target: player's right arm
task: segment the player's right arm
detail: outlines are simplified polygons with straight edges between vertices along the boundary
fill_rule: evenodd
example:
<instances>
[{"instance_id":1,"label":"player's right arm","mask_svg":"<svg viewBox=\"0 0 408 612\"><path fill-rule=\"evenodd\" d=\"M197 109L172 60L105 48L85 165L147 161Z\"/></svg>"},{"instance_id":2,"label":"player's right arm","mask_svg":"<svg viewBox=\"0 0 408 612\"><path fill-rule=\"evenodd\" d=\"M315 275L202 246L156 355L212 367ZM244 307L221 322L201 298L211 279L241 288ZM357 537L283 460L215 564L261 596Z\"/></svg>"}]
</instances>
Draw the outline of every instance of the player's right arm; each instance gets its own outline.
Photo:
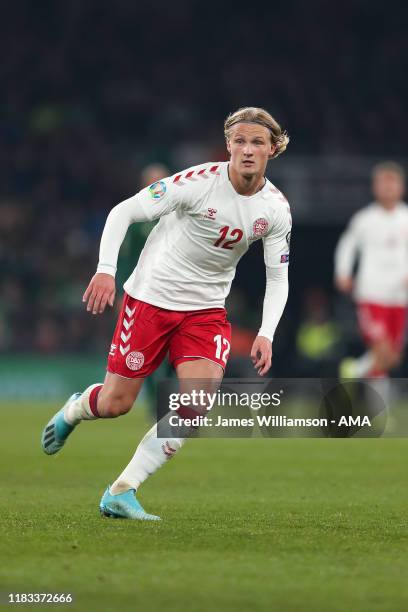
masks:
<instances>
[{"instance_id":1,"label":"player's right arm","mask_svg":"<svg viewBox=\"0 0 408 612\"><path fill-rule=\"evenodd\" d=\"M191 198L190 190L187 186L182 189L174 183L174 177L168 177L151 185L130 198L120 203L111 210L106 221L100 244L99 261L96 274L92 278L83 296L83 302L87 302L87 310L94 314L103 313L107 304L113 306L116 291L115 284L115 276L119 251L130 225L136 222L152 221L175 210L175 209L188 203Z\"/></svg>"},{"instance_id":2,"label":"player's right arm","mask_svg":"<svg viewBox=\"0 0 408 612\"><path fill-rule=\"evenodd\" d=\"M335 284L338 290L344 293L350 293L353 287L353 268L359 247L360 239L359 240L360 228L360 217L358 214L353 216L348 226L341 236L335 250L334 260L335 266Z\"/></svg>"}]
</instances>

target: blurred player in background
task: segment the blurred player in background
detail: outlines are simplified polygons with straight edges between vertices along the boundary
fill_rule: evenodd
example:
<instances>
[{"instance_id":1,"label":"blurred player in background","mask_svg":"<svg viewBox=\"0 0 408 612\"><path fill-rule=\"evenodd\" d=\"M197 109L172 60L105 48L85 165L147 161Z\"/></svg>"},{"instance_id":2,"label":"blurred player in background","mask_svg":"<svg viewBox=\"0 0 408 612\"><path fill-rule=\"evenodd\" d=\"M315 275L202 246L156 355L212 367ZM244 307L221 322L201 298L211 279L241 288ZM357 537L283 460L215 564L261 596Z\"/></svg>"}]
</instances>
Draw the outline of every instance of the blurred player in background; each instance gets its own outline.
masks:
<instances>
[{"instance_id":1,"label":"blurred player in background","mask_svg":"<svg viewBox=\"0 0 408 612\"><path fill-rule=\"evenodd\" d=\"M408 207L402 200L405 189L405 176L403 168L394 162L383 162L374 167L372 175L372 188L375 201L352 216L348 227L341 237L335 252L335 282L339 291L347 294L352 293L357 306L357 315L361 334L368 348L367 352L357 359L347 358L340 364L340 377L348 378L383 377L400 363L404 344L408 293ZM353 271L358 256L359 262L357 273L354 278Z\"/></svg>"},{"instance_id":2,"label":"blurred player in background","mask_svg":"<svg viewBox=\"0 0 408 612\"><path fill-rule=\"evenodd\" d=\"M276 157L286 149L288 137L271 115L262 109L251 107L239 110L227 118L224 129L230 161L200 165L155 182L132 197L119 204L110 212L102 235L98 268L83 297L89 311L95 315L103 312L107 304L113 305L116 291L115 276L119 250L130 224L160 219L150 234L134 271L124 285L125 295L109 354L105 384L93 384L82 393L75 393L45 427L42 436L42 448L49 455L59 451L74 428L83 420L115 417L129 412L146 378L154 372L168 353L183 392L191 380L204 379L217 386L222 379L230 348L231 329L224 306L239 260L255 240L263 239L267 280L261 328L252 345L251 356L255 368L262 377L271 367L273 337L287 300L291 214L286 198L264 177L268 160ZM140 484L178 451L186 439L177 437L158 438L156 423L140 443L132 460L112 486L107 488L100 504L100 511L106 516L151 520L159 518L145 512L134 495Z\"/></svg>"}]
</instances>

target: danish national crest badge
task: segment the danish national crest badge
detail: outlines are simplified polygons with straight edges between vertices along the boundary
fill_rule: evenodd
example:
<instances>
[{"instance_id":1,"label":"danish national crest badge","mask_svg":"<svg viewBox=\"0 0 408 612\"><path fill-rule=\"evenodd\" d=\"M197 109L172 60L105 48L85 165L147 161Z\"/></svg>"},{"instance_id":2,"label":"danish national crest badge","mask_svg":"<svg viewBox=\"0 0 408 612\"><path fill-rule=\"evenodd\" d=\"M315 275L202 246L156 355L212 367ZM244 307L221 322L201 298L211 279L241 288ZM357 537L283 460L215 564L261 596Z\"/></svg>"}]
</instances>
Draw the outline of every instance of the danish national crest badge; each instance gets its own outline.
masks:
<instances>
[{"instance_id":1,"label":"danish national crest badge","mask_svg":"<svg viewBox=\"0 0 408 612\"><path fill-rule=\"evenodd\" d=\"M253 239L259 238L264 236L267 234L269 227L268 221L264 218L259 218L254 221L252 229Z\"/></svg>"}]
</instances>

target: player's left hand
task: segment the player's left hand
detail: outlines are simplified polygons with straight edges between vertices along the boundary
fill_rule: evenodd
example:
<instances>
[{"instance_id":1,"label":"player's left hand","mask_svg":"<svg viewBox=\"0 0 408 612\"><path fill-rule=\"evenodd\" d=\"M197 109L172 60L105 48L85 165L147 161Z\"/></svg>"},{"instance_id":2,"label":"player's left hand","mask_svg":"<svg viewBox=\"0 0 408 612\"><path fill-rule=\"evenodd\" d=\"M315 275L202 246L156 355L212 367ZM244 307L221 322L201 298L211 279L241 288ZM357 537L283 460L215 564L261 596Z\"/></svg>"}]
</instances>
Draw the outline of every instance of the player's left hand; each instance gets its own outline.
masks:
<instances>
[{"instance_id":1,"label":"player's left hand","mask_svg":"<svg viewBox=\"0 0 408 612\"><path fill-rule=\"evenodd\" d=\"M251 358L255 368L260 376L264 376L269 370L271 366L272 358L272 342L268 338L261 336L257 336L253 344L251 351Z\"/></svg>"}]
</instances>

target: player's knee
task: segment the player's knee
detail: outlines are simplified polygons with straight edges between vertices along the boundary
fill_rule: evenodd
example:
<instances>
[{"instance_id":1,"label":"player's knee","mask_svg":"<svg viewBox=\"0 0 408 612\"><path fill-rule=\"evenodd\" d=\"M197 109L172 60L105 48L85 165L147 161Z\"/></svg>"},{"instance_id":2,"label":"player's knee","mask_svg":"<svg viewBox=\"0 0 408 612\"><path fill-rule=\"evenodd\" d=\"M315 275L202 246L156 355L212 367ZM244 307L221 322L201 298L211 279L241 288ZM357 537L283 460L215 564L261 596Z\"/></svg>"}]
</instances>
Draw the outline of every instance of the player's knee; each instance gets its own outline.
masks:
<instances>
[{"instance_id":1,"label":"player's knee","mask_svg":"<svg viewBox=\"0 0 408 612\"><path fill-rule=\"evenodd\" d=\"M380 341L374 348L376 359L376 365L377 369L386 371L390 370L393 366L393 360L394 352L391 346L388 341Z\"/></svg>"},{"instance_id":2,"label":"player's knee","mask_svg":"<svg viewBox=\"0 0 408 612\"><path fill-rule=\"evenodd\" d=\"M400 352L396 351L390 355L389 366L390 369L393 369L399 366L401 363L402 356Z\"/></svg>"},{"instance_id":3,"label":"player's knee","mask_svg":"<svg viewBox=\"0 0 408 612\"><path fill-rule=\"evenodd\" d=\"M129 395L121 394L114 394L110 393L105 395L101 398L101 402L103 405L103 411L106 416L110 418L115 418L125 414L129 412L133 405L134 398Z\"/></svg>"},{"instance_id":4,"label":"player's knee","mask_svg":"<svg viewBox=\"0 0 408 612\"><path fill-rule=\"evenodd\" d=\"M393 351L395 350L390 349L390 350L385 351L383 357L383 368L387 371L393 369L399 365L401 358L398 352Z\"/></svg>"}]
</instances>

